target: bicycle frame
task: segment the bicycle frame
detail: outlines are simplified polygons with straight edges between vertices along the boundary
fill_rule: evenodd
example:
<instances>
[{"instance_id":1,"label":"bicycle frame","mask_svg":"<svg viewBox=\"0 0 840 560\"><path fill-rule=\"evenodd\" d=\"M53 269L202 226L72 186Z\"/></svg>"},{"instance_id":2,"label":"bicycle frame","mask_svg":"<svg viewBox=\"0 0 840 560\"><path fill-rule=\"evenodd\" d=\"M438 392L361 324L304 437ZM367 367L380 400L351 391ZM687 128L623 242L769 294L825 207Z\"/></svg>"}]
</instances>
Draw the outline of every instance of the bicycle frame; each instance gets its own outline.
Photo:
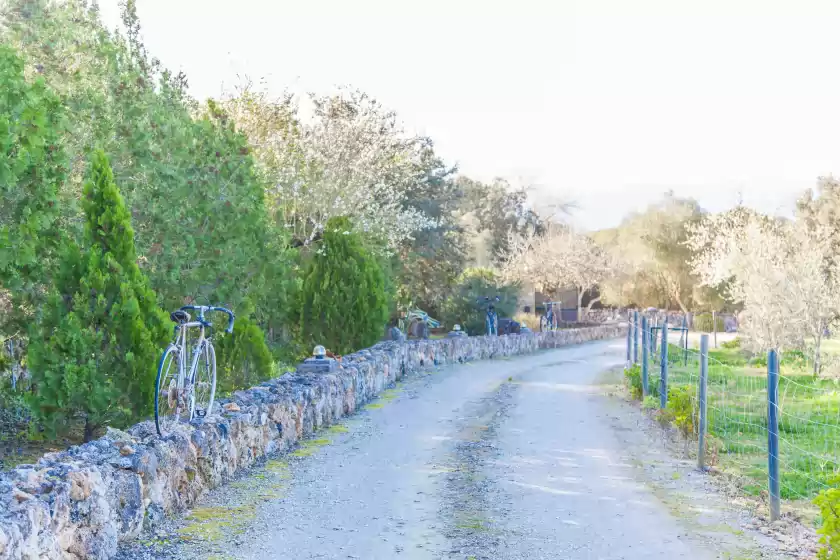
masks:
<instances>
[{"instance_id":1,"label":"bicycle frame","mask_svg":"<svg viewBox=\"0 0 840 560\"><path fill-rule=\"evenodd\" d=\"M175 326L175 340L172 344L177 348L179 369L178 386L186 388L188 392L189 402L185 403L190 411L190 421L194 420L193 415L195 411L195 393L194 389L195 377L197 371L198 361L208 341L205 334L206 322L200 320L198 321L192 321ZM193 347L193 352L188 376L185 370L187 356L187 333L189 328L199 328L199 336L198 340Z\"/></svg>"},{"instance_id":2,"label":"bicycle frame","mask_svg":"<svg viewBox=\"0 0 840 560\"><path fill-rule=\"evenodd\" d=\"M541 317L545 319L546 326L548 330L556 330L557 326L557 318L554 311L554 307L557 302L549 302L545 302L546 310L545 314ZM541 325L542 327L542 320Z\"/></svg>"},{"instance_id":3,"label":"bicycle frame","mask_svg":"<svg viewBox=\"0 0 840 560\"><path fill-rule=\"evenodd\" d=\"M498 317L493 302L498 302L502 300L498 295L493 298L485 296L485 297L476 299L476 303L482 305L486 305L485 325L486 331L486 335L498 335Z\"/></svg>"},{"instance_id":4,"label":"bicycle frame","mask_svg":"<svg viewBox=\"0 0 840 560\"><path fill-rule=\"evenodd\" d=\"M162 424L168 424L167 419L174 417L176 422L186 420L191 422L212 412L216 383L216 358L212 343L212 323L205 318L205 312L225 312L228 316L228 324L225 331L229 333L233 332L235 317L233 312L223 307L187 305L170 314L170 319L176 324L173 331L173 339L164 351L159 363L155 386L154 405L155 422L158 434L163 437L168 430ZM191 329L198 329L198 337L192 340L187 336ZM194 321L187 310L193 310L198 313ZM206 366L206 375L199 368L202 364L201 359ZM177 369L173 369L173 361L177 361Z\"/></svg>"},{"instance_id":5,"label":"bicycle frame","mask_svg":"<svg viewBox=\"0 0 840 560\"><path fill-rule=\"evenodd\" d=\"M229 320L226 331L232 334L235 318L233 312L225 308L212 306L198 306L188 305L180 308L181 311L192 310L198 311L198 315L195 321L191 321L175 326L175 340L172 344L177 348L179 359L178 386L185 387L189 394L190 400L186 403L190 411L190 421L194 420L195 406L195 379L199 360L210 340L206 335L205 329L213 325L205 319L205 312L221 311L228 314ZM189 328L199 328L199 337L193 348L193 354L190 358L190 364L189 375L185 370L187 339L186 335Z\"/></svg>"},{"instance_id":6,"label":"bicycle frame","mask_svg":"<svg viewBox=\"0 0 840 560\"><path fill-rule=\"evenodd\" d=\"M487 335L498 335L498 318L497 314L494 310L488 309L486 314L485 321Z\"/></svg>"}]
</instances>

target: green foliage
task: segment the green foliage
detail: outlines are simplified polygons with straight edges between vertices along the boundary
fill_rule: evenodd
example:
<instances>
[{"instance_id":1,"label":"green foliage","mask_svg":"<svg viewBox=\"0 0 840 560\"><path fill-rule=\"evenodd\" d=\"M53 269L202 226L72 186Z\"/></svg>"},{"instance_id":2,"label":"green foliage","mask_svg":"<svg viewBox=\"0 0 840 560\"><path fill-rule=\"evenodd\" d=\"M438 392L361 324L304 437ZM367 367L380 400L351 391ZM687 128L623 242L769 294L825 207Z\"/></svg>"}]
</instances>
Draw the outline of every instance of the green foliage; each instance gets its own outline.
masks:
<instances>
[{"instance_id":1,"label":"green foliage","mask_svg":"<svg viewBox=\"0 0 840 560\"><path fill-rule=\"evenodd\" d=\"M94 154L89 179L84 188L85 237L83 249L68 242L55 287L45 308L44 317L29 353L31 371L36 389L30 396L33 412L52 435L63 430L78 416L84 418L86 439L92 438L94 430L106 423L124 424L150 413L158 355L170 332L166 318L158 308L155 295L136 263L134 236L129 214L115 183L106 155L99 150Z\"/></svg>"},{"instance_id":2,"label":"green foliage","mask_svg":"<svg viewBox=\"0 0 840 560\"><path fill-rule=\"evenodd\" d=\"M502 283L499 277L492 270L484 268L471 268L463 272L459 278L453 293L442 306L441 320L447 325L460 324L463 330L470 335L482 335L486 333L485 323L486 307L475 302L480 297L489 297L500 296L500 301L494 303L498 317L503 318L511 317L515 310L519 291L517 286Z\"/></svg>"},{"instance_id":3,"label":"green foliage","mask_svg":"<svg viewBox=\"0 0 840 560\"><path fill-rule=\"evenodd\" d=\"M668 391L668 399L667 408L673 416L673 421L684 437L691 437L695 434L696 422L696 389L691 386L671 386Z\"/></svg>"},{"instance_id":4,"label":"green foliage","mask_svg":"<svg viewBox=\"0 0 840 560\"><path fill-rule=\"evenodd\" d=\"M637 364L632 366L624 371L625 380L631 393L631 397L637 400L641 400L643 396L642 373L640 365Z\"/></svg>"},{"instance_id":5,"label":"green foliage","mask_svg":"<svg viewBox=\"0 0 840 560\"><path fill-rule=\"evenodd\" d=\"M299 322L300 341L306 350L319 343L335 353L344 354L372 345L382 337L388 313L384 274L380 265L364 246L359 235L353 232L352 223L346 218L332 218L326 225L322 240L306 267L301 294Z\"/></svg>"},{"instance_id":6,"label":"green foliage","mask_svg":"<svg viewBox=\"0 0 840 560\"><path fill-rule=\"evenodd\" d=\"M42 78L29 83L25 80L23 62L12 49L0 45L0 194L3 202L0 206L0 300L4 289L11 294L11 312L3 315L9 333L23 332L44 299L45 287L49 285L61 235L60 228L59 192L67 173L68 160L61 144L61 136L65 125L63 108L58 97L46 87Z\"/></svg>"},{"instance_id":7,"label":"green foliage","mask_svg":"<svg viewBox=\"0 0 840 560\"><path fill-rule=\"evenodd\" d=\"M705 304L718 304L720 297L713 291L700 286L698 278L692 274L691 263L694 254L685 243L688 238L688 227L699 222L703 216L703 211L695 200L678 198L672 193L666 193L662 200L649 206L644 212L629 214L618 228L597 232L594 236L596 241L609 248L619 257L623 264L621 272L600 286L604 302L615 305L628 306L689 309Z\"/></svg>"},{"instance_id":8,"label":"green foliage","mask_svg":"<svg viewBox=\"0 0 840 560\"><path fill-rule=\"evenodd\" d=\"M222 395L240 389L253 387L261 382L271 378L276 374L276 365L267 345L263 331L248 317L237 317L232 335L220 337L215 345L217 360L217 389Z\"/></svg>"},{"instance_id":9,"label":"green foliage","mask_svg":"<svg viewBox=\"0 0 840 560\"><path fill-rule=\"evenodd\" d=\"M808 360L806 355L800 350L787 350L782 352L779 358L779 364L780 370L789 371L808 371ZM768 364L768 354L762 352L752 357L748 363L754 367L766 368Z\"/></svg>"},{"instance_id":10,"label":"green foliage","mask_svg":"<svg viewBox=\"0 0 840 560\"><path fill-rule=\"evenodd\" d=\"M659 408L660 404L658 397L659 396L649 395L643 399L642 407L646 410L654 410Z\"/></svg>"},{"instance_id":11,"label":"green foliage","mask_svg":"<svg viewBox=\"0 0 840 560\"><path fill-rule=\"evenodd\" d=\"M63 139L76 165L68 187L70 197L78 196L87 158L94 146L108 146L112 169L132 216L140 262L163 306L170 309L189 302L223 304L242 314L254 310L257 320L282 342L291 282L287 237L282 227L276 227L265 201L265 187L256 175L254 162L247 140L235 130L230 117L212 102L202 107L186 95L186 77L165 71L145 50L133 0L124 3L125 38L109 33L98 20L98 13L81 0L54 3L11 0L4 14L8 39L17 45L31 65L40 67L45 80L64 97L70 125ZM70 215L67 228L77 221Z\"/></svg>"},{"instance_id":12,"label":"green foliage","mask_svg":"<svg viewBox=\"0 0 840 560\"><path fill-rule=\"evenodd\" d=\"M713 332L713 323L711 314L703 314L694 317L693 322L693 330L700 332ZM723 317L715 317L716 328L717 332L724 332L725 330Z\"/></svg>"},{"instance_id":13,"label":"green foliage","mask_svg":"<svg viewBox=\"0 0 840 560\"><path fill-rule=\"evenodd\" d=\"M516 188L503 179L497 179L490 183L484 183L461 176L455 182L462 194L461 208L461 216L469 216L467 229L475 241L471 246L472 260L479 263L499 264L499 259L509 250L510 233L521 236L531 232L541 234L545 228L545 222L528 202L526 189Z\"/></svg>"},{"instance_id":14,"label":"green foliage","mask_svg":"<svg viewBox=\"0 0 840 560\"><path fill-rule=\"evenodd\" d=\"M730 350L739 349L741 346L741 338L735 338L735 339L728 341L723 342L720 346L724 349Z\"/></svg>"},{"instance_id":15,"label":"green foliage","mask_svg":"<svg viewBox=\"0 0 840 560\"><path fill-rule=\"evenodd\" d=\"M465 193L453 179L454 169L446 166L434 153L431 143L427 140L422 149L417 165L417 180L406 190L406 204L437 222L435 226L419 231L402 247L398 257L398 304L405 306L412 305L423 309L435 317L439 316L441 307L455 285L460 274L466 268L468 252L468 238L458 219L464 203Z\"/></svg>"},{"instance_id":16,"label":"green foliage","mask_svg":"<svg viewBox=\"0 0 840 560\"><path fill-rule=\"evenodd\" d=\"M821 513L822 525L817 531L820 535L820 542L821 546L817 557L821 560L840 560L840 490L838 486L840 479L835 479L832 487L824 490L814 499L814 503L819 507Z\"/></svg>"}]
</instances>

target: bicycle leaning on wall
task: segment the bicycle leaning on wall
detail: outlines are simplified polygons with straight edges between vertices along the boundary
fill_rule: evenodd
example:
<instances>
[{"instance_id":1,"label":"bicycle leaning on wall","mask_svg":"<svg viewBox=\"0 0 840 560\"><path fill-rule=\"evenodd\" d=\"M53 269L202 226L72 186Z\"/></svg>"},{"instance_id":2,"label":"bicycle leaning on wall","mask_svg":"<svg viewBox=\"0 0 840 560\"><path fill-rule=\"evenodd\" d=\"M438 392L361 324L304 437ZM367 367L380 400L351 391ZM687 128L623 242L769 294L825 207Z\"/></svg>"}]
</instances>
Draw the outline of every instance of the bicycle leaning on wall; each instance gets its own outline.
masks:
<instances>
[{"instance_id":1,"label":"bicycle leaning on wall","mask_svg":"<svg viewBox=\"0 0 840 560\"><path fill-rule=\"evenodd\" d=\"M208 416L212 411L216 386L216 358L212 340L212 324L205 318L205 313L216 312L226 313L229 317L226 332L232 333L235 317L233 311L220 307L187 305L171 313L170 318L176 325L174 331L174 339L164 352L159 364L155 392L155 422L158 435L164 437L177 422L187 422ZM187 334L190 329L198 329L199 335L193 345L188 345ZM194 322L187 311L197 311L197 316Z\"/></svg>"},{"instance_id":2,"label":"bicycle leaning on wall","mask_svg":"<svg viewBox=\"0 0 840 560\"><path fill-rule=\"evenodd\" d=\"M542 332L550 330L556 330L558 326L558 323L554 308L557 302L544 301L546 308L546 313L540 316L540 329Z\"/></svg>"},{"instance_id":3,"label":"bicycle leaning on wall","mask_svg":"<svg viewBox=\"0 0 840 560\"><path fill-rule=\"evenodd\" d=\"M476 303L486 306L485 326L487 335L498 335L498 317L493 302L499 302L501 297L497 296L493 298L485 296L485 297L477 299Z\"/></svg>"}]
</instances>

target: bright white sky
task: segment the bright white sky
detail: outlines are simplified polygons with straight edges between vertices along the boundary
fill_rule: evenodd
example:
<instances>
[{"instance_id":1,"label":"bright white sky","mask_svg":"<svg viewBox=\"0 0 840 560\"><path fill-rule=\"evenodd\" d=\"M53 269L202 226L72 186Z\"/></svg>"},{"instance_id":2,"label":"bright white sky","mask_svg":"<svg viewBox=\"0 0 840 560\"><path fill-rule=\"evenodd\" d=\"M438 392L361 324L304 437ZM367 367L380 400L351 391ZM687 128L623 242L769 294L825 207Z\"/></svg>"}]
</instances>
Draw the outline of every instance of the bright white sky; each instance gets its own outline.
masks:
<instances>
[{"instance_id":1,"label":"bright white sky","mask_svg":"<svg viewBox=\"0 0 840 560\"><path fill-rule=\"evenodd\" d=\"M575 220L587 229L615 226L629 210L641 209L668 189L698 199L706 209L721 210L736 203L741 192L744 202L767 212L789 213L799 192L814 185L817 176L840 172L840 88L836 33L840 25L840 1L828 0L375 0L137 0L147 48L169 68L187 72L193 96L203 99L237 83L237 75L266 80L270 90L326 91L339 84L359 87L399 113L408 129L432 136L440 153L467 174L483 180L499 176L536 185L538 197L576 200ZM104 16L112 28L118 20L117 0L99 0Z\"/></svg>"}]
</instances>

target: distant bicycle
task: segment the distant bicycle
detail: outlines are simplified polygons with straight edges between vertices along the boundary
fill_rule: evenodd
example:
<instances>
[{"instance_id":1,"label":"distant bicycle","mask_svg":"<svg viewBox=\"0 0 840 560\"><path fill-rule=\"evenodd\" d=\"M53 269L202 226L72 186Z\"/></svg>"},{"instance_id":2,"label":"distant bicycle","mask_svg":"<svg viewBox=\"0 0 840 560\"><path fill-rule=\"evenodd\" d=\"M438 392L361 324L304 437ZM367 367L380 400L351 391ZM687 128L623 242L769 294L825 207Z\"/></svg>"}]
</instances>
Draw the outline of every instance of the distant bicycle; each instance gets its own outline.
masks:
<instances>
[{"instance_id":1,"label":"distant bicycle","mask_svg":"<svg viewBox=\"0 0 840 560\"><path fill-rule=\"evenodd\" d=\"M540 331L556 330L558 321L554 312L554 306L557 302L550 302L545 302L546 309L546 313L540 317Z\"/></svg>"},{"instance_id":2,"label":"distant bicycle","mask_svg":"<svg viewBox=\"0 0 840 560\"><path fill-rule=\"evenodd\" d=\"M493 302L499 302L501 297L497 296L493 298L486 297L478 298L476 302L479 304L487 305L485 320L486 335L498 335L498 319Z\"/></svg>"},{"instance_id":3,"label":"distant bicycle","mask_svg":"<svg viewBox=\"0 0 840 560\"><path fill-rule=\"evenodd\" d=\"M172 426L180 422L187 422L208 416L212 411L216 386L216 358L212 340L212 332L206 335L206 330L212 329L212 324L205 318L205 313L214 312L226 313L229 319L226 331L232 333L235 317L232 311L221 307L189 305L171 313L170 318L176 325L174 331L174 341L167 347L160 361L156 382L155 397L155 422L158 435L162 437L171 430ZM193 328L199 329L199 335L188 354L187 332ZM189 311L197 311L196 321L192 321Z\"/></svg>"}]
</instances>

